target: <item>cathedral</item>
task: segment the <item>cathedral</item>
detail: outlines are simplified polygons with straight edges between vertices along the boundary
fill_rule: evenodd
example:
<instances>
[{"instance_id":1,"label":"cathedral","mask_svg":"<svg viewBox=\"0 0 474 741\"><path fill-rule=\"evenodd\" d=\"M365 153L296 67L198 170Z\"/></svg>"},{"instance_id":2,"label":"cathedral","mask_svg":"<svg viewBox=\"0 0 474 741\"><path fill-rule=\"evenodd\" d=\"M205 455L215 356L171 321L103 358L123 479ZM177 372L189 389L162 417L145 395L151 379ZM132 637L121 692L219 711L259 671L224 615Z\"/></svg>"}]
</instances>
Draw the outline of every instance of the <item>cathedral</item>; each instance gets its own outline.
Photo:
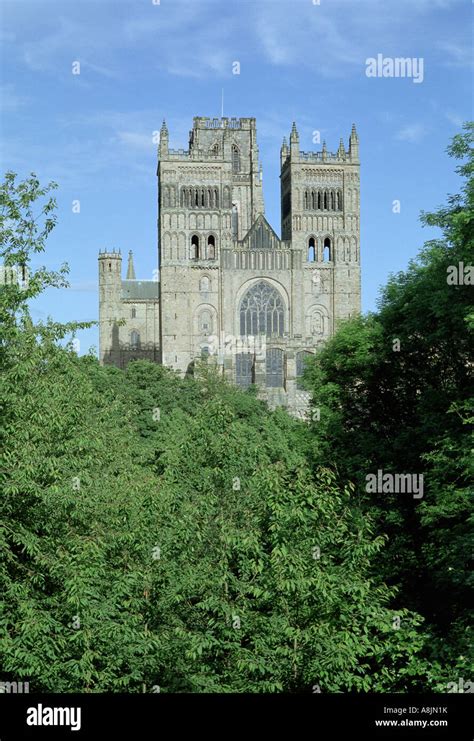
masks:
<instances>
[{"instance_id":1,"label":"cathedral","mask_svg":"<svg viewBox=\"0 0 474 741\"><path fill-rule=\"evenodd\" d=\"M328 151L324 142L320 152L300 151L298 131L294 122L288 142L284 137L280 153L281 183L281 239L265 218L255 118L194 118L188 149L170 149L167 125L162 124L158 154L158 280L137 280L131 251L128 258L126 277L123 281L121 252L99 252L99 286L100 362L124 367L131 359L148 359L165 365L183 374L192 374L197 360L215 364L226 378L243 388L256 384L260 395L272 407L283 406L296 415L304 416L308 399L300 381L306 360L334 331L339 322L360 312L360 263L359 142L353 125L347 150L342 139L335 154Z\"/></svg>"}]
</instances>

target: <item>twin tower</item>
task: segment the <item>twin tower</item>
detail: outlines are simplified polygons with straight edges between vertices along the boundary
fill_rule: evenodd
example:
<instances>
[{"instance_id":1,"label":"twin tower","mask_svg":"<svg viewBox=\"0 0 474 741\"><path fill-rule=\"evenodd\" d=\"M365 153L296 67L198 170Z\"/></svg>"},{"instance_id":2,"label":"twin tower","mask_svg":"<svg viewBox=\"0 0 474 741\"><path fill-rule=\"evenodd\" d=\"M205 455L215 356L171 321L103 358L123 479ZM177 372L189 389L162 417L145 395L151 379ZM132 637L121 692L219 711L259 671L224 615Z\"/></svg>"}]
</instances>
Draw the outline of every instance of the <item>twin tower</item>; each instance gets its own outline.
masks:
<instances>
[{"instance_id":1,"label":"twin tower","mask_svg":"<svg viewBox=\"0 0 474 741\"><path fill-rule=\"evenodd\" d=\"M301 381L305 361L334 331L339 322L360 312L360 170L358 136L353 125L347 150L342 140L335 154L328 152L324 143L321 152L301 152L296 124L281 146L281 239L265 219L255 118L215 119L195 117L187 151L170 149L167 125L161 127L158 169L158 236L159 280L136 280L131 252L128 259L126 279L122 281L122 260L120 252L99 253L100 361L123 367L132 359L149 359L179 371L182 375L192 373L197 359L216 364L224 376L243 388L255 383L271 406L284 405L294 414L303 414L308 400Z\"/></svg>"}]
</instances>

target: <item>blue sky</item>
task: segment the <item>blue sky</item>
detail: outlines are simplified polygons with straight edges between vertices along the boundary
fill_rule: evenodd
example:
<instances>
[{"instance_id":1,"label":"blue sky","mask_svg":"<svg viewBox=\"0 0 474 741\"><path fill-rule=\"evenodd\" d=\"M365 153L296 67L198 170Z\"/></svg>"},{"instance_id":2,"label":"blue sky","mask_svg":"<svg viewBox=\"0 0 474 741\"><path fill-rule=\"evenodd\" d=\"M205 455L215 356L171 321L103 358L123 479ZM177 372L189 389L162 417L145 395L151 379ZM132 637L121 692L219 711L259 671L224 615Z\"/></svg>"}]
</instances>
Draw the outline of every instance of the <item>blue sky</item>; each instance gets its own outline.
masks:
<instances>
[{"instance_id":1,"label":"blue sky","mask_svg":"<svg viewBox=\"0 0 474 741\"><path fill-rule=\"evenodd\" d=\"M21 179L34 170L42 181L58 181L58 224L40 263L56 269L64 260L70 265L70 288L46 292L33 306L34 319L97 320L97 254L100 248L134 249L137 277L152 279L157 264L156 149L152 136L166 117L172 148L186 147L193 116L220 116L222 88L225 116L256 116L267 219L280 234L279 153L282 137L289 134L293 119L297 122L302 150L321 149L313 143L313 131L320 131L330 151L336 151L341 135L347 145L352 123L356 123L360 139L362 296L364 311L374 309L378 291L390 272L403 270L425 240L435 233L421 228L418 219L421 210L433 210L460 187L453 161L444 153L449 140L472 115L472 56L470 40L472 4L469 0L320 0L320 5L309 0L129 0L2 0L0 12L1 42L1 106L2 170L13 169ZM380 53L387 57L423 58L424 78L421 84L409 78L367 78L366 60ZM80 333L81 353L98 344L97 328ZM72 75L73 62L80 62L80 75ZM400 200L401 213L393 213L393 200ZM233 74L233 62L240 62L240 75ZM75 200L80 200L80 213L72 213Z\"/></svg>"}]
</instances>

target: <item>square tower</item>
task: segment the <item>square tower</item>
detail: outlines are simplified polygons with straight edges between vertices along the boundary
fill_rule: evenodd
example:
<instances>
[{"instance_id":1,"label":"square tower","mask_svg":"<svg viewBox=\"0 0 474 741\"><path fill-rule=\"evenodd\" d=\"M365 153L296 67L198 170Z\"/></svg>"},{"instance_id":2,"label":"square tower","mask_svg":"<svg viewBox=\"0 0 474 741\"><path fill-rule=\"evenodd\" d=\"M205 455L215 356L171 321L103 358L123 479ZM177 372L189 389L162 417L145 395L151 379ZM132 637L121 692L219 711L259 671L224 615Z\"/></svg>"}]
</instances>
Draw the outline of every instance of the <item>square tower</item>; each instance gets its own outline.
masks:
<instances>
[{"instance_id":1,"label":"square tower","mask_svg":"<svg viewBox=\"0 0 474 741\"><path fill-rule=\"evenodd\" d=\"M341 141L337 152L329 153L324 142L321 152L300 152L298 131L293 123L289 146L284 138L281 150L281 239L265 218L255 118L212 119L195 116L187 149L170 150L168 129L164 121L160 133L158 171L158 247L160 282L136 280L131 252L125 281L121 279L121 254L108 252L99 254L100 316L100 362L123 366L132 359L145 357L185 374L193 373L196 359L210 354L224 376L244 389L255 383L259 394L271 406L286 406L294 415L307 414L308 398L303 379L306 362L336 330L337 323L360 312L360 261L359 146L357 133L353 125L347 151Z\"/></svg>"},{"instance_id":2,"label":"square tower","mask_svg":"<svg viewBox=\"0 0 474 741\"><path fill-rule=\"evenodd\" d=\"M223 331L221 314L222 290L220 275L222 251L244 236L264 209L256 139L256 123L254 118L214 119L195 117L187 150L170 150L168 130L164 122L160 134L158 174L159 198L158 243L161 289L161 346L163 364L186 373L192 361L206 345L206 339Z\"/></svg>"},{"instance_id":3,"label":"square tower","mask_svg":"<svg viewBox=\"0 0 474 741\"><path fill-rule=\"evenodd\" d=\"M299 135L293 123L289 148L285 138L281 149L281 213L282 239L291 241L292 249L301 251L303 257L305 320L309 330L312 322L328 324L323 335L333 334L338 320L350 317L360 312L360 177L359 144L355 126L353 126L347 151L341 138L337 153L328 152L324 141L321 152L304 152L299 150Z\"/></svg>"}]
</instances>

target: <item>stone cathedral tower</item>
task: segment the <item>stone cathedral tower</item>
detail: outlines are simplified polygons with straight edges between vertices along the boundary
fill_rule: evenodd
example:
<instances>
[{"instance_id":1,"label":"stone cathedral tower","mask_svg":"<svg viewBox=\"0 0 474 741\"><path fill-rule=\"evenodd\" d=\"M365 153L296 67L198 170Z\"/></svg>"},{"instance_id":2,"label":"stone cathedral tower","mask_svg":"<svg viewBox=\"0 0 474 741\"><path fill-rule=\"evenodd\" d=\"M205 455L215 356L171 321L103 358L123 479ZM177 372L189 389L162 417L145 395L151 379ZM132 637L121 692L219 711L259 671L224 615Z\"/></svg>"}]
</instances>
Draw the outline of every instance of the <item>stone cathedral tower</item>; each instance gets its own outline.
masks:
<instances>
[{"instance_id":1,"label":"stone cathedral tower","mask_svg":"<svg viewBox=\"0 0 474 741\"><path fill-rule=\"evenodd\" d=\"M159 184L159 249L162 329L161 340L163 362L184 372L207 338L225 332L235 335L235 327L223 318L228 311L224 292L226 281L222 280L227 252L247 234L264 208L259 170L255 119L228 121L224 127L220 122L195 117L187 151L169 151L167 128L162 126L160 141L158 174Z\"/></svg>"},{"instance_id":2,"label":"stone cathedral tower","mask_svg":"<svg viewBox=\"0 0 474 741\"><path fill-rule=\"evenodd\" d=\"M304 301L294 303L294 322L303 328L304 318L300 311L305 311L307 333L311 334L311 323L322 324L324 336L332 334L338 321L360 312L360 241L359 160L358 137L354 125L349 140L349 148L346 153L342 138L335 154L328 153L324 141L321 152L302 152L299 148L299 139L295 124L293 124L289 148L284 140L281 152L281 217L282 239L290 241L293 252L298 252L302 259ZM319 291L319 303L315 304L313 298Z\"/></svg>"},{"instance_id":3,"label":"stone cathedral tower","mask_svg":"<svg viewBox=\"0 0 474 741\"><path fill-rule=\"evenodd\" d=\"M255 118L215 119L195 117L187 150L170 150L168 130L164 122L160 134L158 173L158 231L159 281L136 281L131 254L128 261L127 280L121 281L121 255L108 252L99 255L100 313L100 360L122 366L132 358L148 358L184 373L192 373L197 358L216 363L226 377L244 388L255 382L270 404L287 406L293 413L303 413L308 399L300 384L305 360L335 329L338 322L360 311L359 153L357 132L353 126L347 151L342 140L336 153L329 153L324 143L321 152L300 152L298 132L294 123L288 143L284 138L281 150L281 240L265 219Z\"/></svg>"}]
</instances>

